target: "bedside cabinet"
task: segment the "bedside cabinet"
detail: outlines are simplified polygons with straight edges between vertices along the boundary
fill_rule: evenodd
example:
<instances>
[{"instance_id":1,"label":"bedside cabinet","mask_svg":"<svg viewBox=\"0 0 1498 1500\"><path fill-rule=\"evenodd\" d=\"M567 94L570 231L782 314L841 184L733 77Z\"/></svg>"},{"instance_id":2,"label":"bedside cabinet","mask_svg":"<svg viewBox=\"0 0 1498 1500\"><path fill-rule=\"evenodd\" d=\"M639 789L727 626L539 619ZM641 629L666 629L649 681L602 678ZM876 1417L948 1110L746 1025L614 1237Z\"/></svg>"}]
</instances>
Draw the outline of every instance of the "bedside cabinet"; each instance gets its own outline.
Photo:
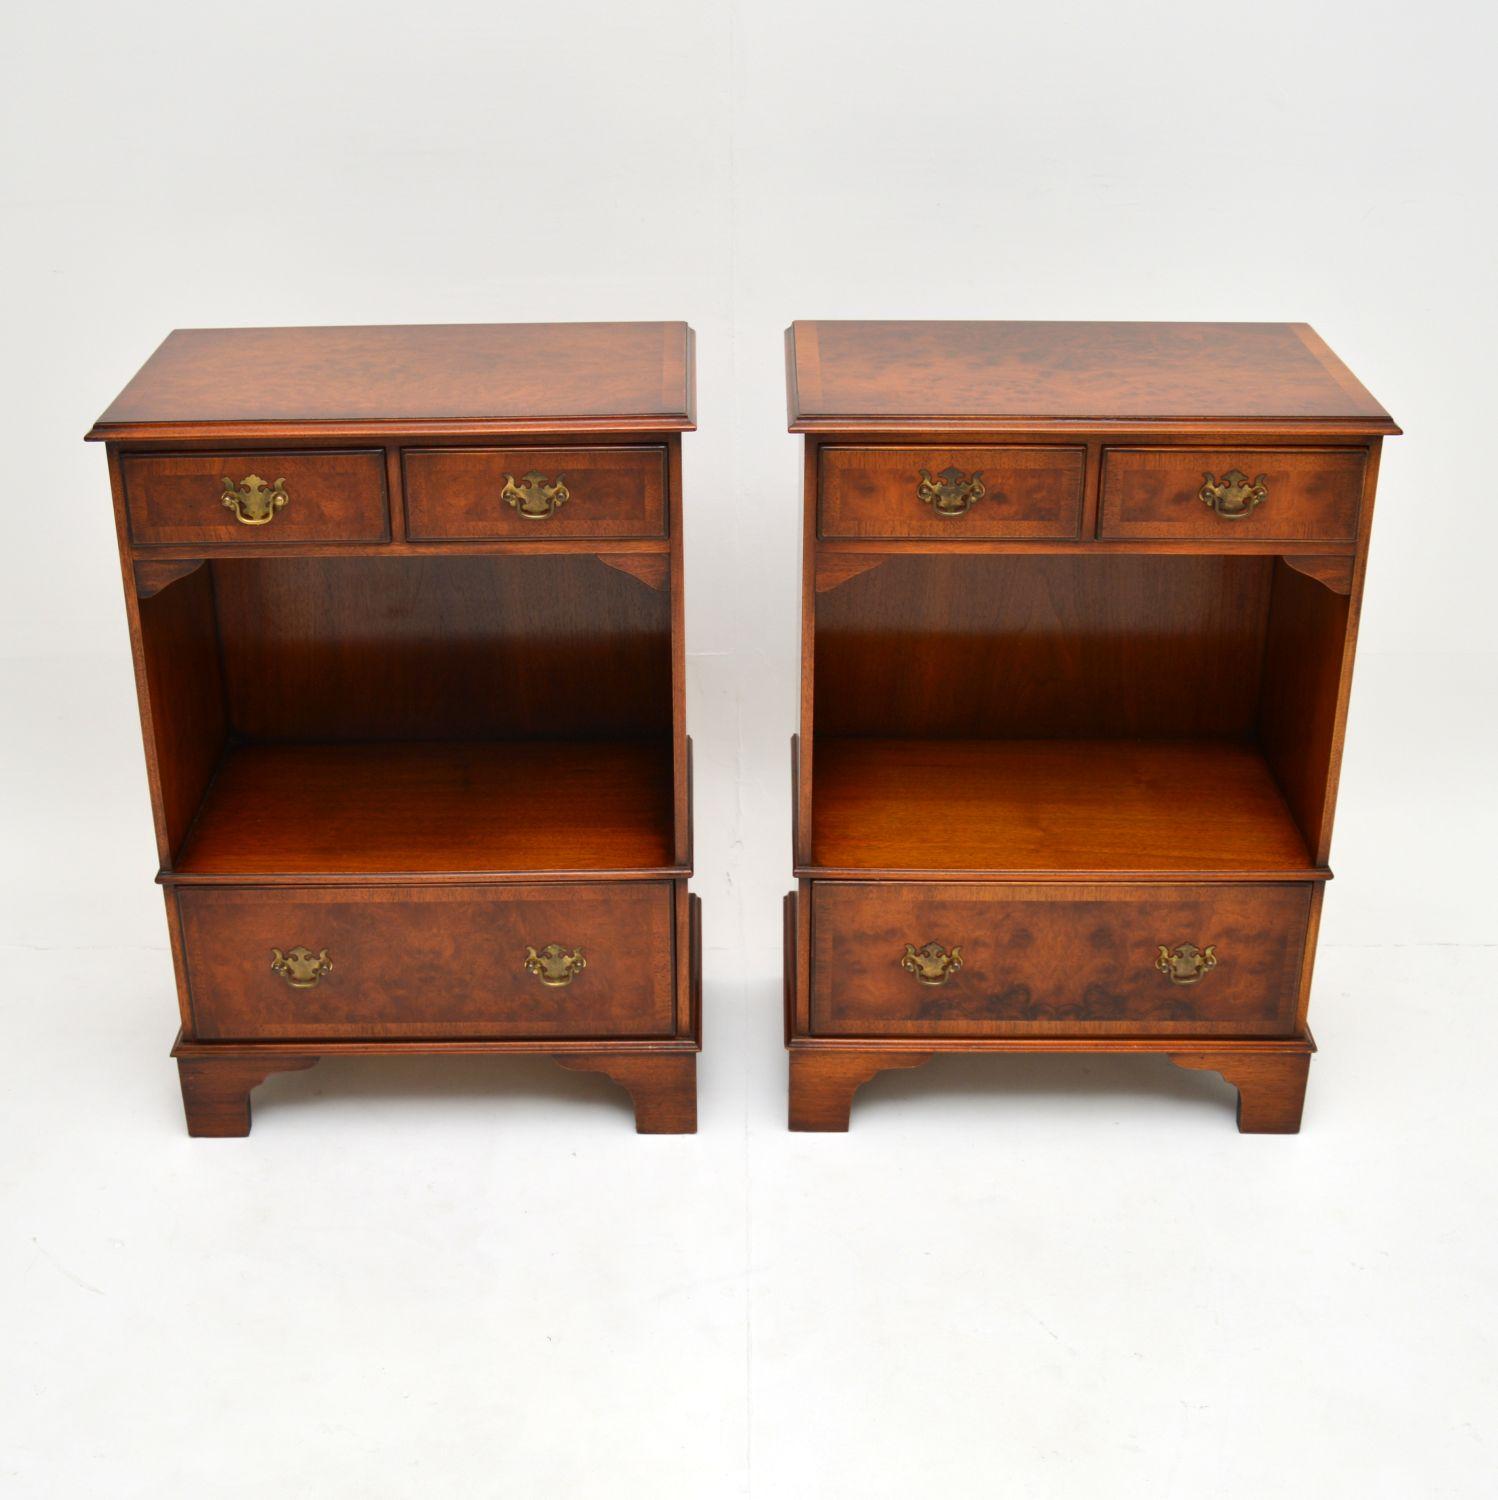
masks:
<instances>
[{"instance_id":1,"label":"bedside cabinet","mask_svg":"<svg viewBox=\"0 0 1498 1500\"><path fill-rule=\"evenodd\" d=\"M685 732L680 433L694 428L693 340L683 323L181 330L164 342L88 435L106 444L182 1026L174 1050L191 1135L246 1135L251 1090L269 1074L348 1055L546 1054L565 1067L604 1073L630 1091L642 1133L695 1130L695 1056L700 1044L698 903L686 889L691 866L689 747Z\"/></svg>"},{"instance_id":2,"label":"bedside cabinet","mask_svg":"<svg viewBox=\"0 0 1498 1500\"><path fill-rule=\"evenodd\" d=\"M1296 1132L1314 1043L1306 1020L1382 436L1400 429L1307 325L807 322L787 332L791 431L805 434L801 731L793 747L795 892L785 903L786 1030L793 1130L846 1130L854 1091L882 1069L915 1067L941 1052L1148 1052L1221 1074L1238 1089L1240 1130Z\"/></svg>"}]
</instances>

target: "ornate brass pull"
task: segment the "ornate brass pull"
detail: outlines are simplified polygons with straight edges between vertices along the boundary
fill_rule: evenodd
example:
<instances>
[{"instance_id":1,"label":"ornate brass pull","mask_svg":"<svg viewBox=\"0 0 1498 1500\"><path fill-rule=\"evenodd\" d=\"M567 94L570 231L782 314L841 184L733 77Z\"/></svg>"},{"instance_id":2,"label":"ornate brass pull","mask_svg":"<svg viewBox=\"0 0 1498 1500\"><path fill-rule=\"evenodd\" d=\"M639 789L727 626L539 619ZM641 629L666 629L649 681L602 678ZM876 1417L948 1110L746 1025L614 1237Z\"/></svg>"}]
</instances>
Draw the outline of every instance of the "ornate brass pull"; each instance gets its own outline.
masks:
<instances>
[{"instance_id":1,"label":"ornate brass pull","mask_svg":"<svg viewBox=\"0 0 1498 1500\"><path fill-rule=\"evenodd\" d=\"M587 961L581 949L574 949L570 953L561 945L553 943L547 945L538 951L535 947L527 947L523 967L547 987L563 987L569 985L575 976L585 968Z\"/></svg>"},{"instance_id":2,"label":"ornate brass pull","mask_svg":"<svg viewBox=\"0 0 1498 1500\"><path fill-rule=\"evenodd\" d=\"M253 473L236 486L229 477L223 478L222 504L231 511L239 522L246 525L257 526L268 524L289 501L283 478L277 478L272 485Z\"/></svg>"},{"instance_id":3,"label":"ornate brass pull","mask_svg":"<svg viewBox=\"0 0 1498 1500\"><path fill-rule=\"evenodd\" d=\"M555 483L549 483L545 475L532 470L517 483L512 475L508 474L501 496L522 518L539 520L547 518L570 499L570 493L559 474Z\"/></svg>"},{"instance_id":4,"label":"ornate brass pull","mask_svg":"<svg viewBox=\"0 0 1498 1500\"><path fill-rule=\"evenodd\" d=\"M291 987L299 989L308 989L316 986L332 968L328 950L324 949L315 955L304 946L297 946L284 955L279 948L272 948L273 959L270 966L272 971L282 976Z\"/></svg>"},{"instance_id":5,"label":"ornate brass pull","mask_svg":"<svg viewBox=\"0 0 1498 1500\"><path fill-rule=\"evenodd\" d=\"M933 512L942 516L955 517L966 513L974 503L986 494L980 471L975 471L970 478L960 469L950 466L934 477L924 467L920 471L921 476L916 493L921 501L932 506Z\"/></svg>"},{"instance_id":6,"label":"ornate brass pull","mask_svg":"<svg viewBox=\"0 0 1498 1500\"><path fill-rule=\"evenodd\" d=\"M1192 943L1182 943L1172 949L1160 944L1155 967L1176 985L1190 985L1198 982L1218 964L1214 944L1200 949Z\"/></svg>"},{"instance_id":7,"label":"ornate brass pull","mask_svg":"<svg viewBox=\"0 0 1498 1500\"><path fill-rule=\"evenodd\" d=\"M1251 482L1244 473L1235 468L1227 472L1219 483L1210 472L1204 474L1205 483L1199 492L1199 498L1220 516L1229 520L1245 518L1267 498L1267 475L1261 474Z\"/></svg>"},{"instance_id":8,"label":"ornate brass pull","mask_svg":"<svg viewBox=\"0 0 1498 1500\"><path fill-rule=\"evenodd\" d=\"M918 949L912 943L907 943L899 966L913 975L919 983L929 986L941 986L964 966L960 945L954 945L949 951L942 945L933 941Z\"/></svg>"}]
</instances>

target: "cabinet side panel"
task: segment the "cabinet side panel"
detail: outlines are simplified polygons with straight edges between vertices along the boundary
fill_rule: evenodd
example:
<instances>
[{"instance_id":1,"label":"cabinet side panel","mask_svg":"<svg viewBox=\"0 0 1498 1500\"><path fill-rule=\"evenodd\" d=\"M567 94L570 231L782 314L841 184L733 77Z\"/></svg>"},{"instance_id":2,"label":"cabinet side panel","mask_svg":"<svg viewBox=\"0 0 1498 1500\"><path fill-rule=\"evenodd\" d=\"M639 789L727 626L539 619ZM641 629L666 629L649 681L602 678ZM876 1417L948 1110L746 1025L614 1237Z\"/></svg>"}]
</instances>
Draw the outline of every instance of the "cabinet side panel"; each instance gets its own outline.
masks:
<instances>
[{"instance_id":1,"label":"cabinet side panel","mask_svg":"<svg viewBox=\"0 0 1498 1500\"><path fill-rule=\"evenodd\" d=\"M1266 757L1309 848L1316 852L1327 813L1330 763L1337 732L1340 686L1351 601L1276 559L1266 644L1260 719L1261 739Z\"/></svg>"},{"instance_id":2,"label":"cabinet side panel","mask_svg":"<svg viewBox=\"0 0 1498 1500\"><path fill-rule=\"evenodd\" d=\"M163 815L170 850L178 851L223 751L227 728L211 573L202 567L139 603L141 639Z\"/></svg>"},{"instance_id":3,"label":"cabinet side panel","mask_svg":"<svg viewBox=\"0 0 1498 1500\"><path fill-rule=\"evenodd\" d=\"M800 864L810 859L814 762L814 727L817 614L816 574L817 558L816 520L819 502L817 493L819 452L816 442L809 438L804 442L803 463L802 526L800 556L802 583L801 608L799 729L794 794L796 799L794 859Z\"/></svg>"},{"instance_id":4,"label":"cabinet side panel","mask_svg":"<svg viewBox=\"0 0 1498 1500\"><path fill-rule=\"evenodd\" d=\"M686 656L684 586L683 484L680 437L673 434L666 439L668 493L669 567L671 736L673 775L673 860L682 865L692 858L691 797L691 766L686 726Z\"/></svg>"}]
</instances>

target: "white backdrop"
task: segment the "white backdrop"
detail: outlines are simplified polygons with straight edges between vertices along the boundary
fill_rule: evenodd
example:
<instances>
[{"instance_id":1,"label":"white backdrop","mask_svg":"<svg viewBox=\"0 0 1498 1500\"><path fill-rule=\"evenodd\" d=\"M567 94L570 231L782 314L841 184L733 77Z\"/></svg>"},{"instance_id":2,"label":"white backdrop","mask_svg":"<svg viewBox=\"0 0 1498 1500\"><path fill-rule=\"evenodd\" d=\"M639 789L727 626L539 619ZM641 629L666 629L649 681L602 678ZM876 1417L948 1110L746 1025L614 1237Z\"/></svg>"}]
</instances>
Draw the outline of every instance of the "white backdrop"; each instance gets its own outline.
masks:
<instances>
[{"instance_id":1,"label":"white backdrop","mask_svg":"<svg viewBox=\"0 0 1498 1500\"><path fill-rule=\"evenodd\" d=\"M1364 1495L1477 1494L1492 1423L1492 1275L1460 1250L1492 1231L1493 1190L1452 1156L1494 1140L1479 1038L1492 1036L1495 679L1490 560L1498 544L1489 433L1498 329L1491 6L1485 3L1006 3L744 0L216 4L17 6L4 21L5 473L0 578L4 851L0 896L9 1074L0 1237L29 1361L0 1385L0 1471L23 1493L176 1493L210 1472L226 1430L261 1433L205 1493L262 1493L299 1475L301 1493L547 1493L835 1495L1256 1493L1290 1474ZM782 328L795 316L1309 320L1408 431L1386 443L1316 1005L1323 1019L1305 1135L1287 1147L1237 1141L1213 1084L1090 1064L946 1064L866 1089L846 1142L786 1138L778 1032L779 902L790 881L788 753L796 696L798 441L784 432ZM251 1143L208 1148L183 1141L165 1052L174 1016L102 452L79 441L91 420L172 326L685 318L698 330L699 432L685 438L690 724L696 747L696 851L708 949L702 1135L669 1149L634 1141L605 1086L533 1072L321 1069L273 1084ZM316 1248L277 1258L312 1214ZM500 1263L521 1301L489 1302Z\"/></svg>"}]
</instances>

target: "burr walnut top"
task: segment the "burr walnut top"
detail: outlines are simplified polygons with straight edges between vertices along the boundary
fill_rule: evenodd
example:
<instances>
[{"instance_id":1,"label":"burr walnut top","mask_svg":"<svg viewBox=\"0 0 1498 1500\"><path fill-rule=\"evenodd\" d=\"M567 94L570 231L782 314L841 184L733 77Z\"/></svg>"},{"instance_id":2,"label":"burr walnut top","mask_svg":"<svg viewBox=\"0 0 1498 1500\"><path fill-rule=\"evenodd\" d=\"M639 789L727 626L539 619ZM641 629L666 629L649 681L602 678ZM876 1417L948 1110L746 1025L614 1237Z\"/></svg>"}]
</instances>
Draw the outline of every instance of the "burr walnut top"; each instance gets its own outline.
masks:
<instances>
[{"instance_id":1,"label":"burr walnut top","mask_svg":"<svg viewBox=\"0 0 1498 1500\"><path fill-rule=\"evenodd\" d=\"M695 424L693 336L684 322L494 324L214 329L185 329L172 332L99 419L90 438L155 437L157 429L312 426L339 427L436 423L493 424L500 429L663 432L691 430Z\"/></svg>"},{"instance_id":2,"label":"burr walnut top","mask_svg":"<svg viewBox=\"0 0 1498 1500\"><path fill-rule=\"evenodd\" d=\"M803 432L892 431L919 425L996 430L1049 423L1226 426L1279 423L1386 433L1399 431L1385 410L1308 325L1299 323L811 321L794 323L787 333L790 429Z\"/></svg>"}]
</instances>

